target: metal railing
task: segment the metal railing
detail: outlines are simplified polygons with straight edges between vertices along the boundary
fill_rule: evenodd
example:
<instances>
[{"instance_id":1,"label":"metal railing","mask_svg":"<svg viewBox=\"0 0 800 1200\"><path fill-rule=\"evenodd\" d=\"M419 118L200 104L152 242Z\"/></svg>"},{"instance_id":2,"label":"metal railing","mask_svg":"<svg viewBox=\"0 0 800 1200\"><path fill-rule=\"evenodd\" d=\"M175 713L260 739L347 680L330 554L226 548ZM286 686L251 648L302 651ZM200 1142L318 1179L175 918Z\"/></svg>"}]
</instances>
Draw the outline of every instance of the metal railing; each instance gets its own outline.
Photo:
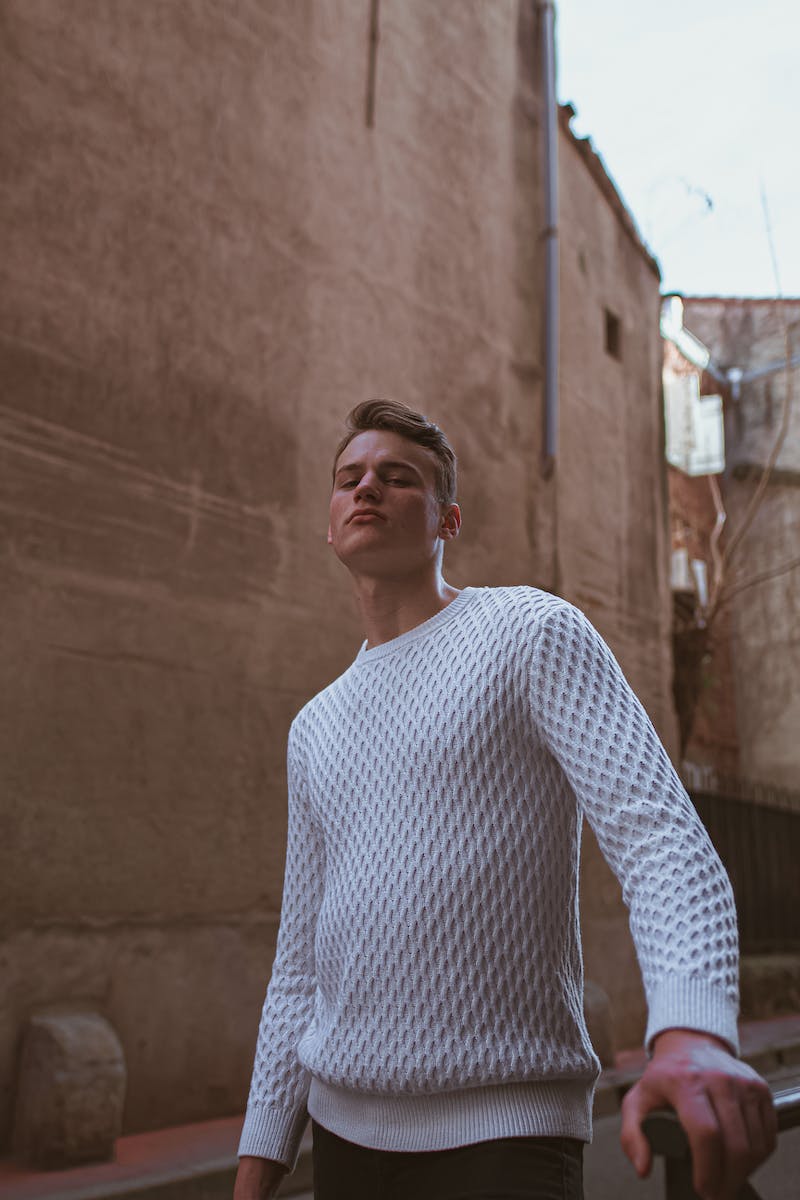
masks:
<instances>
[{"instance_id":1,"label":"metal railing","mask_svg":"<svg viewBox=\"0 0 800 1200\"><path fill-rule=\"evenodd\" d=\"M745 781L714 776L689 781L690 795L730 877L737 905L741 951L746 954L793 952L800 949L800 872L797 865L800 860L800 795L787 790L760 786Z\"/></svg>"},{"instance_id":2,"label":"metal railing","mask_svg":"<svg viewBox=\"0 0 800 1200\"><path fill-rule=\"evenodd\" d=\"M654 1154L664 1158L665 1174L665 1200L699 1200L692 1186L692 1163L688 1140L673 1111L659 1111L651 1114L644 1121L643 1128ZM774 1090L773 1095L777 1116L779 1133L800 1126L800 1080L790 1086ZM762 1200L751 1183L746 1183L739 1192L737 1200ZM776 1153L780 1154L780 1141Z\"/></svg>"}]
</instances>

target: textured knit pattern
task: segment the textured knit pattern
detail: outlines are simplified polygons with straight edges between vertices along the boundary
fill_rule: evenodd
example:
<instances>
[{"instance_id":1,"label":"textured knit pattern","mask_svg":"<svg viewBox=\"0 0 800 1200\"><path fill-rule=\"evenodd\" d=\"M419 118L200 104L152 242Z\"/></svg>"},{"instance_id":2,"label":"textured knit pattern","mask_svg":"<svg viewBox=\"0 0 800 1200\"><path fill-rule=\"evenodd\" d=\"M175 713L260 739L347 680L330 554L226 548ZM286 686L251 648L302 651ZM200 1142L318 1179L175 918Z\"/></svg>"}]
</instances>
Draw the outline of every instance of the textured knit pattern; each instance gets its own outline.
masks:
<instances>
[{"instance_id":1,"label":"textured knit pattern","mask_svg":"<svg viewBox=\"0 0 800 1200\"><path fill-rule=\"evenodd\" d=\"M577 1083L589 1098L599 1068L584 1026L577 892L581 819L586 816L623 887L649 1005L648 1039L670 1024L705 1029L735 1044L737 955L735 914L728 880L660 741L607 646L579 610L535 588L466 589L445 610L407 634L358 655L352 667L300 711L289 739L289 827L284 896L276 958L261 1021L241 1151L293 1162L311 1080L367 1098L432 1097L493 1085Z\"/></svg>"}]
</instances>

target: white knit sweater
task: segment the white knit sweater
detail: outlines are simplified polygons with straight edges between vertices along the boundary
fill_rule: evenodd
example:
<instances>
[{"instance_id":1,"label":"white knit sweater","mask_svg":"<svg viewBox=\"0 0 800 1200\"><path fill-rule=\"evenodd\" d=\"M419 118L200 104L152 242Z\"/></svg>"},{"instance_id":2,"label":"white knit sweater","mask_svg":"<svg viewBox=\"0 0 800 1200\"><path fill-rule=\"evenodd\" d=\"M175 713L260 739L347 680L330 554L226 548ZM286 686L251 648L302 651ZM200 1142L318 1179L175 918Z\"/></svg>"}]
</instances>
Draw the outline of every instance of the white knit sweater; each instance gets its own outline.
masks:
<instances>
[{"instance_id":1,"label":"white knit sweater","mask_svg":"<svg viewBox=\"0 0 800 1200\"><path fill-rule=\"evenodd\" d=\"M493 1137L538 1134L590 1138L592 1092L599 1068L584 1024L577 893L581 817L586 816L623 887L649 1004L648 1040L664 1027L683 1026L715 1033L736 1048L737 950L735 913L728 879L648 719L607 646L579 610L541 590L521 588L466 588L439 614L403 635L359 654L347 671L306 705L293 722L289 742L289 830L283 903L276 958L262 1014L247 1112L239 1152L294 1163L307 1113L349 1141L390 1150L439 1149Z\"/></svg>"}]
</instances>

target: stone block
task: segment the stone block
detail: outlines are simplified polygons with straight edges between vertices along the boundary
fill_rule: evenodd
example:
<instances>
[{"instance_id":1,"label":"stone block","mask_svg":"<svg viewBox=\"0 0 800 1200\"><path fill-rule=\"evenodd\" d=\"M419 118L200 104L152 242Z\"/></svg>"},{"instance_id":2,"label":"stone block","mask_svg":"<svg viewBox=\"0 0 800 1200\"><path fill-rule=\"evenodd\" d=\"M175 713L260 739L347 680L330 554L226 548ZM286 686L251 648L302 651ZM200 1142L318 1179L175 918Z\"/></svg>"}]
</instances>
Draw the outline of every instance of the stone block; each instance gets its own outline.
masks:
<instances>
[{"instance_id":1,"label":"stone block","mask_svg":"<svg viewBox=\"0 0 800 1200\"><path fill-rule=\"evenodd\" d=\"M599 985L590 980L586 980L584 991L584 1013L591 1042L603 1066L608 1067L613 1066L615 1052L612 1028L611 1006L608 995Z\"/></svg>"},{"instance_id":2,"label":"stone block","mask_svg":"<svg viewBox=\"0 0 800 1200\"><path fill-rule=\"evenodd\" d=\"M126 1082L126 1068L122 1046L110 1022L95 1012L50 1010L31 1016L24 1033L19 1072L13 1136L13 1154L27 1164L45 1168L58 1168L86 1162L112 1159L115 1141L121 1131Z\"/></svg>"},{"instance_id":3,"label":"stone block","mask_svg":"<svg viewBox=\"0 0 800 1200\"><path fill-rule=\"evenodd\" d=\"M741 1012L743 1019L762 1020L797 1013L800 1009L800 954L785 953L768 955L750 955L742 957L740 968Z\"/></svg>"}]
</instances>

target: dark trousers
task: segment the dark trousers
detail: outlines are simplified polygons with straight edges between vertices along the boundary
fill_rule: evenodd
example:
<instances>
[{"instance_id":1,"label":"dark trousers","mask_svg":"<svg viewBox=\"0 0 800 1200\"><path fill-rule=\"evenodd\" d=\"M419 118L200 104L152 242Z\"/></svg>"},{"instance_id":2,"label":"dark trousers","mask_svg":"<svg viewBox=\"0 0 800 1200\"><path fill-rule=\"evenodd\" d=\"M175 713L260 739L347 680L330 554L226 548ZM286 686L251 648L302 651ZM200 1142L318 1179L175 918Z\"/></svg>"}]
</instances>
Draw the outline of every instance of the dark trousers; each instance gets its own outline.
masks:
<instances>
[{"instance_id":1,"label":"dark trousers","mask_svg":"<svg viewBox=\"0 0 800 1200\"><path fill-rule=\"evenodd\" d=\"M355 1146L313 1122L314 1200L583 1200L582 1165L583 1142L566 1137L515 1137L485 1141L454 1149L422 1152L391 1152Z\"/></svg>"}]
</instances>

